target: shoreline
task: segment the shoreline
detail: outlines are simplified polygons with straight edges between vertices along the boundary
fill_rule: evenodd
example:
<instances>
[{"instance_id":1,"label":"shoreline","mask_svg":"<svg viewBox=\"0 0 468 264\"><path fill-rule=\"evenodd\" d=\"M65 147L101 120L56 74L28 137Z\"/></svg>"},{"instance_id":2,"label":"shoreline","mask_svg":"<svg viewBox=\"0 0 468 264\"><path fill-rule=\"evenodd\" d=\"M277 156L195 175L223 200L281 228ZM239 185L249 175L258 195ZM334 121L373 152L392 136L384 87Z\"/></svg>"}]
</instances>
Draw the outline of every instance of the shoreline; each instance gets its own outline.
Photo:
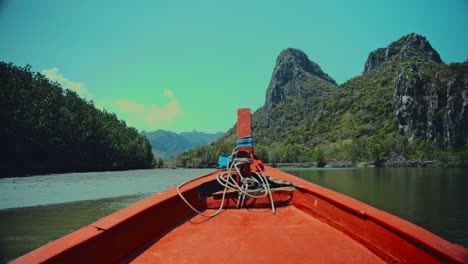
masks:
<instances>
[{"instance_id":1,"label":"shoreline","mask_svg":"<svg viewBox=\"0 0 468 264\"><path fill-rule=\"evenodd\" d=\"M419 168L423 167L432 168L445 168L462 167L460 168L468 167L468 162L450 162L444 163L440 161L432 160L410 160L388 161L378 164L368 161L357 161L359 162L336 160L328 160L323 168L368 168L379 167L386 168L384 167ZM321 168L310 163L280 163L274 164L270 163L266 163L266 165L280 168L283 167L311 168Z\"/></svg>"},{"instance_id":2,"label":"shoreline","mask_svg":"<svg viewBox=\"0 0 468 264\"><path fill-rule=\"evenodd\" d=\"M0 179L3 178L24 177L46 175L56 174L77 173L96 172L119 171L142 170L150 169L154 169L153 167L141 168L129 166L127 167L122 166L120 167L114 167L96 166L95 164L87 163L83 163L77 162L71 165L69 163L47 162L5 162L1 161L0 164L0 169L3 173Z\"/></svg>"},{"instance_id":3,"label":"shoreline","mask_svg":"<svg viewBox=\"0 0 468 264\"><path fill-rule=\"evenodd\" d=\"M468 168L468 160L464 162L443 162L435 160L410 160L388 161L378 164L368 161L360 161L356 162L343 160L327 160L324 167L319 167L312 163L307 162L299 163L265 163L266 165L277 168L286 168L290 167L301 168L368 168L379 167L383 168L387 167L412 168L453 168L457 167L464 168ZM74 170L57 170L53 169L49 170L44 166L40 166L42 170L38 171L33 169L31 170L23 168L18 171L13 172L11 167L6 170L6 176L0 177L0 179L8 178L40 176L59 174L97 172L115 172L139 170L166 169L216 169L215 166L183 167L177 167L169 166L144 168L112 169L104 169L100 170L86 169L79 168ZM4 164L0 164L0 168L6 169L5 168Z\"/></svg>"}]
</instances>

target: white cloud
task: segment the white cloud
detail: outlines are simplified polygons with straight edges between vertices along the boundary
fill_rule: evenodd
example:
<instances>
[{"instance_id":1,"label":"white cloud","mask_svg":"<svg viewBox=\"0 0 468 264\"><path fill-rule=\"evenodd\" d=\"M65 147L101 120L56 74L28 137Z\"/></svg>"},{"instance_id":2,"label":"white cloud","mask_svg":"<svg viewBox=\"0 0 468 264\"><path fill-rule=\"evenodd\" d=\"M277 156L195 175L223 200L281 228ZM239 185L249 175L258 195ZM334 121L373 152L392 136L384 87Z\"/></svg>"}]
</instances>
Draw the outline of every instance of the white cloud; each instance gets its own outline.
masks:
<instances>
[{"instance_id":1,"label":"white cloud","mask_svg":"<svg viewBox=\"0 0 468 264\"><path fill-rule=\"evenodd\" d=\"M173 97L173 92L169 89L166 88L164 91L164 96L169 97Z\"/></svg>"},{"instance_id":2,"label":"white cloud","mask_svg":"<svg viewBox=\"0 0 468 264\"><path fill-rule=\"evenodd\" d=\"M44 70L41 73L46 76L49 80L58 82L62 87L62 88L67 89L74 91L82 97L86 99L91 100L92 96L90 92L88 91L83 82L75 82L68 79L62 75L57 67L52 68Z\"/></svg>"},{"instance_id":3,"label":"white cloud","mask_svg":"<svg viewBox=\"0 0 468 264\"><path fill-rule=\"evenodd\" d=\"M159 106L155 104L147 105L142 104L138 102L130 100L120 100L114 101L114 106L119 110L123 112L126 117L126 121L130 124L135 125L143 123L145 129L154 129L163 124L171 123L175 118L180 118L184 116L184 114L181 109L178 100L174 96L173 92L168 89L164 89L164 96L169 97L170 101L166 104L162 106Z\"/></svg>"}]
</instances>

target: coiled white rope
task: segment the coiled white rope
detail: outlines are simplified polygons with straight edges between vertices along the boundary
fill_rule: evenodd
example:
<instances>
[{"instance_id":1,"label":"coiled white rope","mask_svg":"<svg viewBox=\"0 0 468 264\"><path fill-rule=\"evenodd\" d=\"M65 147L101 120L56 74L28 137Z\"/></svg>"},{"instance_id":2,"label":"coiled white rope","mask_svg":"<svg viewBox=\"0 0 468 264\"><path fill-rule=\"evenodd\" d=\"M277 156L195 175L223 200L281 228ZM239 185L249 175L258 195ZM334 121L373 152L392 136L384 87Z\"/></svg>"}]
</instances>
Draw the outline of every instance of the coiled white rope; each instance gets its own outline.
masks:
<instances>
[{"instance_id":1,"label":"coiled white rope","mask_svg":"<svg viewBox=\"0 0 468 264\"><path fill-rule=\"evenodd\" d=\"M218 210L211 214L205 214L196 209L183 195L180 189L185 185L195 180L188 181L177 186L176 190L178 194L182 199L192 210L198 214L209 218L218 215L224 207L225 197L228 190L233 190L242 195L242 201L240 205L242 206L245 197L258 198L269 196L273 213L275 214L276 210L270 187L267 179L263 172L254 159L250 158L231 158L234 156L234 152L229 156L228 165L230 160L234 161L229 166L225 172L218 173L216 177L219 184L224 187L221 204ZM243 177L237 165L249 164L250 166L251 162L255 164L259 171L260 172L251 171L257 175L260 182L254 178L247 178ZM238 176L241 178L242 186L239 185L231 172L233 168L235 168ZM260 184L262 188L248 189L249 185L248 182ZM255 195L259 193L263 193L260 195ZM239 198L238 203L239 204Z\"/></svg>"}]
</instances>

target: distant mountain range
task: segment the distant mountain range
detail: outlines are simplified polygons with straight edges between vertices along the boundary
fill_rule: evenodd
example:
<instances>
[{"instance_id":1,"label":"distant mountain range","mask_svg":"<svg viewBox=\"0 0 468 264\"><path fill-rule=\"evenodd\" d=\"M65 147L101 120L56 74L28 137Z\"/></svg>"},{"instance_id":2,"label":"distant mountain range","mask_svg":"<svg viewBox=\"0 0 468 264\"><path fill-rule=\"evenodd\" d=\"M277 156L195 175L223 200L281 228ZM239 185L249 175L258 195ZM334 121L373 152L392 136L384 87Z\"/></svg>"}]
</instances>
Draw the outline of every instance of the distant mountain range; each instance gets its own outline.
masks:
<instances>
[{"instance_id":1,"label":"distant mountain range","mask_svg":"<svg viewBox=\"0 0 468 264\"><path fill-rule=\"evenodd\" d=\"M265 104L252 114L253 136L257 155L267 162L317 162L318 159L352 161L355 165L357 161L372 162L377 165L394 164L407 160L438 160L444 162L468 162L468 62L445 64L426 38L415 33L411 33L391 43L387 47L378 49L370 53L364 67L363 74L355 77L339 85L301 50L290 48L283 50L278 56L266 94ZM215 154L234 147L236 135L236 125L222 137L209 146L212 150L205 148L202 153L214 153L202 159L199 158L201 152L195 149L182 154L178 159L181 166L194 167L212 166L216 159Z\"/></svg>"},{"instance_id":2,"label":"distant mountain range","mask_svg":"<svg viewBox=\"0 0 468 264\"><path fill-rule=\"evenodd\" d=\"M171 159L172 157L177 155L192 148L201 146L206 145L211 143L220 137L224 134L223 132L211 133L207 133L195 131L189 132L183 132L179 134L174 132L163 130L155 130L157 131L149 132L143 131L142 133L149 140L155 155L164 159Z\"/></svg>"}]
</instances>

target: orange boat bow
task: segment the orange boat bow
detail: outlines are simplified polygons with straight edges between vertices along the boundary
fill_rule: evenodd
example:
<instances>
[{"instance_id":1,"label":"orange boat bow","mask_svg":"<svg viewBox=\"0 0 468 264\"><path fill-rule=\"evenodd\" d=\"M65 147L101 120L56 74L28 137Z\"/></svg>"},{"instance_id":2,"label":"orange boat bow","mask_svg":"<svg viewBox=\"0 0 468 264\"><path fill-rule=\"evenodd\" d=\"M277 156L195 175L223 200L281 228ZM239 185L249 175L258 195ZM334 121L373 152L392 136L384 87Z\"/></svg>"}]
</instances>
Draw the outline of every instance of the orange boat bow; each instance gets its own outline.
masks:
<instances>
[{"instance_id":1,"label":"orange boat bow","mask_svg":"<svg viewBox=\"0 0 468 264\"><path fill-rule=\"evenodd\" d=\"M180 198L174 188L147 198L38 249L17 259L12 263L119 263L123 262L146 263L160 262L169 263L194 262L219 263L257 262L280 263L286 262L299 263L377 263L381 262L396 263L467 263L468 252L466 248L449 242L411 223L346 196L267 166L265 174L277 179L294 183L296 186L273 192L273 196L277 207L277 214L273 215L268 207L268 200L249 199L243 209L232 209L236 202L236 195L229 196L228 208L214 218L205 218L194 213ZM185 197L198 209L210 213L219 205L219 188L215 179L219 170L189 182L182 190Z\"/></svg>"}]
</instances>

